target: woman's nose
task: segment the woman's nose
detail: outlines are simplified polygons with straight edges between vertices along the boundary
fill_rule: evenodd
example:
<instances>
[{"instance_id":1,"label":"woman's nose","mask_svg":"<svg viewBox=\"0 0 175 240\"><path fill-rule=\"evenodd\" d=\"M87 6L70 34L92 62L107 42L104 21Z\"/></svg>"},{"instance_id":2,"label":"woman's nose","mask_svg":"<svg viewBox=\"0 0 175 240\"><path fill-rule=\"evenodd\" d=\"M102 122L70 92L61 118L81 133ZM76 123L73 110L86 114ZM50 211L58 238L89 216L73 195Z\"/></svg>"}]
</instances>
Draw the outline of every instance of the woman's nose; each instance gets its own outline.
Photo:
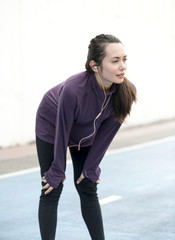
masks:
<instances>
[{"instance_id":1,"label":"woman's nose","mask_svg":"<svg viewBox=\"0 0 175 240\"><path fill-rule=\"evenodd\" d=\"M120 69L126 69L127 67L127 66L125 62L121 61L120 65Z\"/></svg>"}]
</instances>

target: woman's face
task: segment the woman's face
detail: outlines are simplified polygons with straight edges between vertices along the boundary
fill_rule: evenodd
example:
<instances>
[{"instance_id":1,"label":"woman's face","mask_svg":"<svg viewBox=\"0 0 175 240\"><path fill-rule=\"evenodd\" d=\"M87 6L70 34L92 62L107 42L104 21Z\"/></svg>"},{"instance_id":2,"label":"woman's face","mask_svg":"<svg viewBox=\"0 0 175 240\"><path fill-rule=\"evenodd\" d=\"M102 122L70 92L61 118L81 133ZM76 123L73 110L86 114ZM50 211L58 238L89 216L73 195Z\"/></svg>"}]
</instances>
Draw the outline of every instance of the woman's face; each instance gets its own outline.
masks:
<instances>
[{"instance_id":1,"label":"woman's face","mask_svg":"<svg viewBox=\"0 0 175 240\"><path fill-rule=\"evenodd\" d=\"M106 55L102 61L102 63L100 67L98 67L98 74L103 82L105 89L109 89L113 83L121 84L124 80L125 74L127 68L126 61L126 55L125 50L122 44L120 43L111 43L107 45L105 50L106 54Z\"/></svg>"}]
</instances>

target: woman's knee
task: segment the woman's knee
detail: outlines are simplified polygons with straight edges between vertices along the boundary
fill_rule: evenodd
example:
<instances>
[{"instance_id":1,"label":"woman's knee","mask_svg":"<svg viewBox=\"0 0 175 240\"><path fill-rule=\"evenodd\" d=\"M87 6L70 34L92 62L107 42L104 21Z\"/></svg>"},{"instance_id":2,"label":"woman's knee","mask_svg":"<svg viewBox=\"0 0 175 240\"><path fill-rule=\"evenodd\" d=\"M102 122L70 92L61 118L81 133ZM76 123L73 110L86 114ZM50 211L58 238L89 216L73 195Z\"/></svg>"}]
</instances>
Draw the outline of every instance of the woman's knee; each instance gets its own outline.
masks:
<instances>
[{"instance_id":1,"label":"woman's knee","mask_svg":"<svg viewBox=\"0 0 175 240\"><path fill-rule=\"evenodd\" d=\"M47 190L41 190L40 202L50 203L55 204L53 203L57 204L60 198L63 188L63 183L60 183L60 185L58 187L53 189L49 194L45 194L45 191Z\"/></svg>"},{"instance_id":2,"label":"woman's knee","mask_svg":"<svg viewBox=\"0 0 175 240\"><path fill-rule=\"evenodd\" d=\"M84 178L78 185L75 181L75 186L78 192L80 193L84 193L92 195L95 194L96 196L97 190L97 184L93 182L87 178Z\"/></svg>"}]
</instances>

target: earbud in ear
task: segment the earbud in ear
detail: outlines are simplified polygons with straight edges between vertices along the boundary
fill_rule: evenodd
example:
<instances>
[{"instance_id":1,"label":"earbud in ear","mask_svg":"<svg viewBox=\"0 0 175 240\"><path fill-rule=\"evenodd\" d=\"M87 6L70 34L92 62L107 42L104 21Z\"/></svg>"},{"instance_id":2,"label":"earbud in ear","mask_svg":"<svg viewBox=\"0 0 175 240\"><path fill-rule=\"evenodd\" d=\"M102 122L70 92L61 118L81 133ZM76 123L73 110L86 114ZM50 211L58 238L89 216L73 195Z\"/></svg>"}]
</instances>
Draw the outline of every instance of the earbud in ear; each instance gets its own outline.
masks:
<instances>
[{"instance_id":1,"label":"earbud in ear","mask_svg":"<svg viewBox=\"0 0 175 240\"><path fill-rule=\"evenodd\" d=\"M93 67L96 69L98 69L98 67L96 66Z\"/></svg>"}]
</instances>

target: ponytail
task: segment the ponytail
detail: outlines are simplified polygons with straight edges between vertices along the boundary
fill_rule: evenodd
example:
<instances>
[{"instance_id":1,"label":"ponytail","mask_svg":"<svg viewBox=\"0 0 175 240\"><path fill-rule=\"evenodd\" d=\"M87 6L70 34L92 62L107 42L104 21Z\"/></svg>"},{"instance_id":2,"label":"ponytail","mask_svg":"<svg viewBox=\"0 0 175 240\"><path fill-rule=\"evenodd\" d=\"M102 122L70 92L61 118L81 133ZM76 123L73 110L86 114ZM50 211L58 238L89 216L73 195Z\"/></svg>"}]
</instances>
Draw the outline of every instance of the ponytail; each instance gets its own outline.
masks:
<instances>
[{"instance_id":1,"label":"ponytail","mask_svg":"<svg viewBox=\"0 0 175 240\"><path fill-rule=\"evenodd\" d=\"M115 116L120 123L123 123L126 117L130 114L131 108L133 102L136 102L137 98L136 97L136 91L135 87L131 84L125 76L123 83L119 84L116 84L116 90L114 94L113 95L113 104L115 115Z\"/></svg>"}]
</instances>

